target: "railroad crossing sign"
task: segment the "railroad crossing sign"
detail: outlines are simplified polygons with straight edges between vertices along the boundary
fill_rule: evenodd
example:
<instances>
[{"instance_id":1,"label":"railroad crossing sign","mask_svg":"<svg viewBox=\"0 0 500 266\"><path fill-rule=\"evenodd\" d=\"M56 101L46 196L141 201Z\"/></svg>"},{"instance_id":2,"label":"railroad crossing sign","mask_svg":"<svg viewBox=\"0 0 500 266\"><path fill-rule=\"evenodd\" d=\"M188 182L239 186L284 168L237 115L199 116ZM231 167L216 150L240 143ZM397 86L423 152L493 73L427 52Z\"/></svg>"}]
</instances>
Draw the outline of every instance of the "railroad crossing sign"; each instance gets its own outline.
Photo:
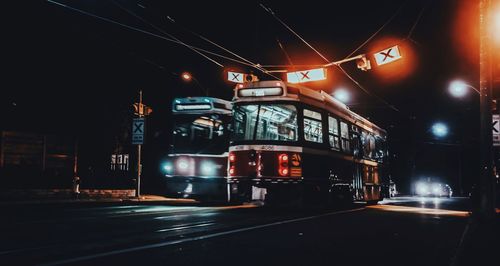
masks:
<instances>
[{"instance_id":1,"label":"railroad crossing sign","mask_svg":"<svg viewBox=\"0 0 500 266\"><path fill-rule=\"evenodd\" d=\"M492 117L492 128L493 142L493 146L500 146L500 115L498 114L493 114Z\"/></svg>"},{"instance_id":2,"label":"railroad crossing sign","mask_svg":"<svg viewBox=\"0 0 500 266\"><path fill-rule=\"evenodd\" d=\"M133 119L132 128L132 144L135 145L140 145L144 144L144 136L145 122L144 118L135 118Z\"/></svg>"},{"instance_id":3,"label":"railroad crossing sign","mask_svg":"<svg viewBox=\"0 0 500 266\"><path fill-rule=\"evenodd\" d=\"M232 72L228 71L228 81L238 83L244 83L245 79L244 78L245 75L242 73Z\"/></svg>"},{"instance_id":4,"label":"railroad crossing sign","mask_svg":"<svg viewBox=\"0 0 500 266\"><path fill-rule=\"evenodd\" d=\"M381 51L374 54L375 60L378 66L380 66L385 64L390 63L399 59L403 57L401 55L400 53L398 45L394 46Z\"/></svg>"},{"instance_id":5,"label":"railroad crossing sign","mask_svg":"<svg viewBox=\"0 0 500 266\"><path fill-rule=\"evenodd\" d=\"M287 74L287 81L290 83L302 83L306 82L315 81L325 80L326 78L326 69L324 68L317 68L319 69L303 70L305 71L289 72Z\"/></svg>"}]
</instances>

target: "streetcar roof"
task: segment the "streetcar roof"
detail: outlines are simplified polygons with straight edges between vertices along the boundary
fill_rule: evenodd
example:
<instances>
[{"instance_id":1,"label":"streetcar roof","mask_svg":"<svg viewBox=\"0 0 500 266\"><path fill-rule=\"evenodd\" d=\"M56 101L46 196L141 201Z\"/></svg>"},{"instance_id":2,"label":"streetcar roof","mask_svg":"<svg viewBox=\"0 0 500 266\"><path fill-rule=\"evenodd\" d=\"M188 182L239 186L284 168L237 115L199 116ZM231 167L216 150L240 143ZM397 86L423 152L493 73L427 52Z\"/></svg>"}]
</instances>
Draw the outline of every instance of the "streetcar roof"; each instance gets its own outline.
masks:
<instances>
[{"instance_id":1,"label":"streetcar roof","mask_svg":"<svg viewBox=\"0 0 500 266\"><path fill-rule=\"evenodd\" d=\"M191 114L208 113L214 113L231 114L232 107L232 103L229 101L217 98L209 97L188 97L184 98L175 98L172 103L172 111L175 115L175 113Z\"/></svg>"},{"instance_id":2,"label":"streetcar roof","mask_svg":"<svg viewBox=\"0 0 500 266\"><path fill-rule=\"evenodd\" d=\"M380 135L386 136L386 131L360 115L352 111L343 103L324 91L317 91L301 85L286 83L282 81L260 81L256 82L248 82L235 86L233 103L244 102L281 101L292 101L303 102L319 108L324 109L356 125L369 131L378 131Z\"/></svg>"}]
</instances>

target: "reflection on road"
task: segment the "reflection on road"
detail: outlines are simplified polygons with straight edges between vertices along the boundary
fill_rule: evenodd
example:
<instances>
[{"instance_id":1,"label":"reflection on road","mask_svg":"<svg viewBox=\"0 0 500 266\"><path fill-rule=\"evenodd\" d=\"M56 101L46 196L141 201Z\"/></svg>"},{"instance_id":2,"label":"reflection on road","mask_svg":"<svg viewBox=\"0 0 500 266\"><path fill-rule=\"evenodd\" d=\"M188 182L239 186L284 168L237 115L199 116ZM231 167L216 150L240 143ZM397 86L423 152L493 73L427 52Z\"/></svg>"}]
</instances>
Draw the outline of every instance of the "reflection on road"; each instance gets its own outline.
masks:
<instances>
[{"instance_id":1,"label":"reflection on road","mask_svg":"<svg viewBox=\"0 0 500 266\"><path fill-rule=\"evenodd\" d=\"M469 216L469 212L465 211L444 210L435 208L410 207L406 206L384 205L377 205L373 206L368 206L367 208L387 211L402 212L410 213L427 214L443 216L454 216L465 217Z\"/></svg>"}]
</instances>

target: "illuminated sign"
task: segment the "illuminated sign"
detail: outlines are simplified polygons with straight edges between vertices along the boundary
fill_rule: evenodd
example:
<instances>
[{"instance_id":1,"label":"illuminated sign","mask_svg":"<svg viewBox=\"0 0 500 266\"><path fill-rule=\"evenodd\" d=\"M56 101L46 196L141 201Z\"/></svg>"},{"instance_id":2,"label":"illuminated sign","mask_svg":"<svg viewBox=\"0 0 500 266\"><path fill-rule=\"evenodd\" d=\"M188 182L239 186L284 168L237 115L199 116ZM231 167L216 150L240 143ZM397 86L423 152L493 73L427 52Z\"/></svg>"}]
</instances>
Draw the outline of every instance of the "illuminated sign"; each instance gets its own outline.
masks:
<instances>
[{"instance_id":1,"label":"illuminated sign","mask_svg":"<svg viewBox=\"0 0 500 266\"><path fill-rule=\"evenodd\" d=\"M302 83L306 82L315 81L325 80L326 78L326 69L322 68L317 68L319 69L314 69L287 73L287 81L290 83Z\"/></svg>"},{"instance_id":2,"label":"illuminated sign","mask_svg":"<svg viewBox=\"0 0 500 266\"><path fill-rule=\"evenodd\" d=\"M179 111L192 110L208 110L212 108L213 107L209 104L178 104L175 106L175 110Z\"/></svg>"},{"instance_id":3,"label":"illuminated sign","mask_svg":"<svg viewBox=\"0 0 500 266\"><path fill-rule=\"evenodd\" d=\"M402 57L400 53L399 48L396 44L395 46L391 47L379 52L374 54L375 59L376 63L380 66L385 64L390 63L399 59Z\"/></svg>"},{"instance_id":4,"label":"illuminated sign","mask_svg":"<svg viewBox=\"0 0 500 266\"><path fill-rule=\"evenodd\" d=\"M245 79L245 74L241 73L233 72L228 72L228 78L227 76L228 81L238 83L244 83Z\"/></svg>"},{"instance_id":5,"label":"illuminated sign","mask_svg":"<svg viewBox=\"0 0 500 266\"><path fill-rule=\"evenodd\" d=\"M253 97L274 96L281 96L283 93L283 89L280 87L273 87L269 88L258 88L240 89L238 92L238 96L243 97Z\"/></svg>"}]
</instances>

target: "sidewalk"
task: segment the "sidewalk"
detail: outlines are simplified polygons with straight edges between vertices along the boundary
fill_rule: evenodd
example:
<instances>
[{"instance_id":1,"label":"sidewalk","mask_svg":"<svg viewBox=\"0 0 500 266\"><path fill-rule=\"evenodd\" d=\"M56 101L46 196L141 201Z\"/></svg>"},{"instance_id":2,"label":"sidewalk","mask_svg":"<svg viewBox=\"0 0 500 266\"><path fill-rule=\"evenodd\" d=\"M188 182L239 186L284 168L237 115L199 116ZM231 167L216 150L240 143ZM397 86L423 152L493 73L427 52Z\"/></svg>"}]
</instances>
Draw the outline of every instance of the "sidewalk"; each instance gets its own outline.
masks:
<instances>
[{"instance_id":1,"label":"sidewalk","mask_svg":"<svg viewBox=\"0 0 500 266\"><path fill-rule=\"evenodd\" d=\"M500 249L500 214L497 208L496 216L493 221L485 223L469 222L466 229L463 234L459 249L457 253L457 257L452 261L452 266L484 265L497 265L494 261L498 261L498 257L497 254Z\"/></svg>"},{"instance_id":2,"label":"sidewalk","mask_svg":"<svg viewBox=\"0 0 500 266\"><path fill-rule=\"evenodd\" d=\"M197 201L191 199L187 199L169 198L161 196L155 195L142 195L141 197L111 198L80 198L76 199L72 198L53 198L39 199L17 200L4 200L0 201L0 206L12 206L23 205L46 204L83 204L87 203L96 204L107 204L111 203L122 204L170 204L174 205L183 204L190 204L197 203Z\"/></svg>"}]
</instances>

